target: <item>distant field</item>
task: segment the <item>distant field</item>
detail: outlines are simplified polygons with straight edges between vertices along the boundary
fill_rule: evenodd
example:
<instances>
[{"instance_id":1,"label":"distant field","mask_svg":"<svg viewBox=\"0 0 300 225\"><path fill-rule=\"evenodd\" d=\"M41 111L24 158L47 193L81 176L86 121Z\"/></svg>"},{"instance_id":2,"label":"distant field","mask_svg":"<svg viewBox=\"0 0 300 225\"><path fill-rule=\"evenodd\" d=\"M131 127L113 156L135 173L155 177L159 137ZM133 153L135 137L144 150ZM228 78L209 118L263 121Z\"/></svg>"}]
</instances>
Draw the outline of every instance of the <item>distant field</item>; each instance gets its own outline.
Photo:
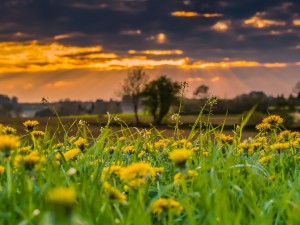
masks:
<instances>
[{"instance_id":1,"label":"distant field","mask_svg":"<svg viewBox=\"0 0 300 225\"><path fill-rule=\"evenodd\" d=\"M60 118L62 123L71 134L74 133L77 128L74 122L76 121L83 120L89 124L89 128L91 132L95 137L99 135L101 126L103 126L107 123L108 117L107 115L80 115L76 116L64 116ZM226 125L224 133L228 134L232 133L233 126L239 123L239 115L231 115L227 116L221 115L212 115L209 120L215 126L224 124ZM43 130L47 127L51 132L55 132L59 129L61 134L60 121L55 117L51 118L36 118L40 123L39 129ZM197 117L196 115L185 115L180 117L181 127L181 132L183 136L187 136L189 133L192 126ZM22 123L29 119L27 118L0 118L0 123L6 125L10 125L14 127L23 134L25 132ZM166 119L165 123L167 124L156 128L160 131L166 136L172 136L174 133L174 124L170 119ZM116 116L130 126L134 126L135 120L133 114L119 114L110 116ZM140 120L143 124L148 124L152 122L152 118L148 115L143 114L139 116ZM249 130L251 131L246 130L243 134L244 138L255 136L258 132ZM120 129L120 125L119 125L112 119L112 129L116 130ZM202 121L207 123L207 118L203 117ZM145 128L151 128L151 126L145 126Z\"/></svg>"}]
</instances>

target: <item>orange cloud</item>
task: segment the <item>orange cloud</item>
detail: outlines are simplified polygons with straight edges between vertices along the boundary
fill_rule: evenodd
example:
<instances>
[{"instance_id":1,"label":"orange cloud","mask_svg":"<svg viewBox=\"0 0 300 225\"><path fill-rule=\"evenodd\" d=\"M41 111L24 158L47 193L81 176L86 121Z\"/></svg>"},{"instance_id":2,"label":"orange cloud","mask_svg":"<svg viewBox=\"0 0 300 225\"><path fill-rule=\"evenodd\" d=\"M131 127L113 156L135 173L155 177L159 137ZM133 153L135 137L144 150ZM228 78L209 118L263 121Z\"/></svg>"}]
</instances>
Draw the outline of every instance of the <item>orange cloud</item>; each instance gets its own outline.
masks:
<instances>
[{"instance_id":1,"label":"orange cloud","mask_svg":"<svg viewBox=\"0 0 300 225\"><path fill-rule=\"evenodd\" d=\"M62 81L57 81L53 83L49 83L44 86L47 88L57 88L64 87L70 84L70 82Z\"/></svg>"},{"instance_id":2,"label":"orange cloud","mask_svg":"<svg viewBox=\"0 0 300 225\"><path fill-rule=\"evenodd\" d=\"M287 63L266 63L262 65L265 67L270 68L282 68L287 66Z\"/></svg>"},{"instance_id":3,"label":"orange cloud","mask_svg":"<svg viewBox=\"0 0 300 225\"><path fill-rule=\"evenodd\" d=\"M216 82L220 80L220 76L219 78L218 76L213 78L209 81Z\"/></svg>"},{"instance_id":4,"label":"orange cloud","mask_svg":"<svg viewBox=\"0 0 300 225\"><path fill-rule=\"evenodd\" d=\"M293 21L293 25L298 26L300 26L300 19L294 19Z\"/></svg>"},{"instance_id":5,"label":"orange cloud","mask_svg":"<svg viewBox=\"0 0 300 225\"><path fill-rule=\"evenodd\" d=\"M196 17L200 15L196 12L192 11L175 11L171 13L172 16L179 17Z\"/></svg>"},{"instance_id":6,"label":"orange cloud","mask_svg":"<svg viewBox=\"0 0 300 225\"><path fill-rule=\"evenodd\" d=\"M54 40L66 39L71 37L71 35L69 34L60 34L62 35L58 35L54 36Z\"/></svg>"},{"instance_id":7,"label":"orange cloud","mask_svg":"<svg viewBox=\"0 0 300 225\"><path fill-rule=\"evenodd\" d=\"M242 67L256 67L260 66L260 63L253 61L229 61L213 62L209 62L197 61L199 62L194 62L193 64L186 66L189 68L198 68L202 69L211 68L225 68Z\"/></svg>"},{"instance_id":8,"label":"orange cloud","mask_svg":"<svg viewBox=\"0 0 300 225\"><path fill-rule=\"evenodd\" d=\"M199 77L188 77L187 80L189 82L199 82L205 80L203 78Z\"/></svg>"},{"instance_id":9,"label":"orange cloud","mask_svg":"<svg viewBox=\"0 0 300 225\"><path fill-rule=\"evenodd\" d=\"M159 33L159 34L152 36L149 37L148 40L152 40L159 44L163 44L166 43L167 39L167 36L163 33Z\"/></svg>"},{"instance_id":10,"label":"orange cloud","mask_svg":"<svg viewBox=\"0 0 300 225\"><path fill-rule=\"evenodd\" d=\"M265 14L264 12L257 12L254 16L244 21L244 24L250 26L257 28L263 28L273 26L283 26L287 24L284 21L276 20L263 19L262 17L266 15Z\"/></svg>"},{"instance_id":11,"label":"orange cloud","mask_svg":"<svg viewBox=\"0 0 300 225\"><path fill-rule=\"evenodd\" d=\"M292 64L278 62L272 63L262 63L255 61L241 61L243 60L231 61L227 59L218 62L196 61L194 62L188 58L180 57L182 58L150 58L153 56L182 55L184 51L178 50L146 50L142 51L128 50L129 56L120 56L112 52L102 52L102 46L81 47L73 46L66 46L58 43L42 44L34 41L29 43L9 42L4 42L0 43L1 54L0 57L1 73L14 72L34 72L79 69L93 69L101 71L122 70L127 70L132 67L141 66L147 68L153 68L165 66L169 66L184 69L206 69L215 68L256 67L276 68L285 67ZM61 87L64 83L57 83L52 87ZM30 86L25 87L30 89Z\"/></svg>"},{"instance_id":12,"label":"orange cloud","mask_svg":"<svg viewBox=\"0 0 300 225\"><path fill-rule=\"evenodd\" d=\"M218 17L222 17L223 15L224 14L214 13L203 13L205 14L201 14L201 16L208 18Z\"/></svg>"},{"instance_id":13,"label":"orange cloud","mask_svg":"<svg viewBox=\"0 0 300 225\"><path fill-rule=\"evenodd\" d=\"M172 16L177 17L196 17L200 16L208 18L219 17L223 16L223 14L215 13L208 13L200 14L196 12L192 11L175 11L171 13Z\"/></svg>"},{"instance_id":14,"label":"orange cloud","mask_svg":"<svg viewBox=\"0 0 300 225\"><path fill-rule=\"evenodd\" d=\"M216 31L223 32L227 31L229 28L229 26L230 22L228 21L220 21L216 23L212 26L212 29Z\"/></svg>"},{"instance_id":15,"label":"orange cloud","mask_svg":"<svg viewBox=\"0 0 300 225\"><path fill-rule=\"evenodd\" d=\"M183 54L183 51L181 50L149 50L139 51L133 50L129 50L128 53L131 54L137 54L154 55L179 55Z\"/></svg>"}]
</instances>

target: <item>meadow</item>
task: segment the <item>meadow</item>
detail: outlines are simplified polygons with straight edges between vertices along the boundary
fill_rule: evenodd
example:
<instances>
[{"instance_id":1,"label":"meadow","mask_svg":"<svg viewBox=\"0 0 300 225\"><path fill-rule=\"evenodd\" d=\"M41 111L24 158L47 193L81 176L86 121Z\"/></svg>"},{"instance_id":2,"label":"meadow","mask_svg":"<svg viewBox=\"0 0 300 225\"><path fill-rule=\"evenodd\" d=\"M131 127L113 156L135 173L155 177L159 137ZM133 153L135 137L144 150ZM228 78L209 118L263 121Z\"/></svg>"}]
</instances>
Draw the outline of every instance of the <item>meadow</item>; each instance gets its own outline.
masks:
<instances>
[{"instance_id":1,"label":"meadow","mask_svg":"<svg viewBox=\"0 0 300 225\"><path fill-rule=\"evenodd\" d=\"M14 225L37 224L75 224L146 224L267 224L299 224L300 202L299 163L300 133L285 130L282 117L274 115L267 116L256 127L256 135L251 138L242 138L249 115L240 124L235 126L230 135L224 133L224 124L216 126L209 122L201 122L201 113L194 121L194 125L183 135L179 127L180 116L176 114L172 118L174 122L171 134L166 135L154 127L145 129L129 127L123 119L117 116L107 116L105 126L98 127L99 133L96 137L85 120L73 121L71 128L64 126L63 119L58 118L57 123L59 128L52 133L46 125L42 130L38 121L32 120L23 122L16 127L1 125L0 146L1 157L0 176L0 224ZM119 124L117 130L110 127L113 122Z\"/></svg>"}]
</instances>

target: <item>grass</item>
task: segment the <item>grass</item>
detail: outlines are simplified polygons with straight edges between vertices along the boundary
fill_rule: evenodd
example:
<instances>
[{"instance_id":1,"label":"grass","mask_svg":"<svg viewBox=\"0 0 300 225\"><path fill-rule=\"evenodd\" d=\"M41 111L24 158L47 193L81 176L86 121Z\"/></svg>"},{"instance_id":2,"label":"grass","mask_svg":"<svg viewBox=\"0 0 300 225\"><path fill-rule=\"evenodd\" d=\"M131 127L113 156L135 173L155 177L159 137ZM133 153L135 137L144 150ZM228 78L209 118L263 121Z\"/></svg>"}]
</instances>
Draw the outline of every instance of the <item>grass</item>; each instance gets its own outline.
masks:
<instances>
[{"instance_id":1,"label":"grass","mask_svg":"<svg viewBox=\"0 0 300 225\"><path fill-rule=\"evenodd\" d=\"M242 130L237 126L232 136L223 134L222 127L199 121L194 130L184 138L181 133L174 129L174 135L166 137L154 127L147 130L131 129L124 121L116 119L119 125L119 130L111 130L110 123L115 120L112 115L97 137L91 134L88 124L81 122L75 122L66 131L61 141L58 132L50 134L48 129L38 132L38 126L34 125L32 130L27 124L27 133L21 133L5 126L1 126L0 145L1 156L0 179L0 224L14 225L19 224L126 224L226 224L299 224L300 202L299 164L300 136L298 132L285 131L281 124L279 117L269 117L263 122L269 124L252 139L241 141ZM71 137L70 130L74 131ZM172 160L169 158L172 151Z\"/></svg>"}]
</instances>

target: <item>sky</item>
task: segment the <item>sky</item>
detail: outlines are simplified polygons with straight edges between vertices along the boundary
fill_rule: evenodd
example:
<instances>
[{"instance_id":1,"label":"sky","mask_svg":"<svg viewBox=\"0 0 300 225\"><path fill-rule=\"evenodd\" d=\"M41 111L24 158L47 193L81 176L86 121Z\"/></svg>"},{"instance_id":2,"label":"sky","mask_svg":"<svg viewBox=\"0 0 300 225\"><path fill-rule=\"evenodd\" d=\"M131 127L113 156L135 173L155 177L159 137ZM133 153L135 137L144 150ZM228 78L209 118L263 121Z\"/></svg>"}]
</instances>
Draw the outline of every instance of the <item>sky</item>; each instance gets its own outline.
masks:
<instances>
[{"instance_id":1,"label":"sky","mask_svg":"<svg viewBox=\"0 0 300 225\"><path fill-rule=\"evenodd\" d=\"M20 102L40 102L42 98L47 98L50 102L68 98L74 100L118 99L120 87L129 70L135 67L143 67L151 80L165 74L174 81L190 83L185 95L190 98L196 87L203 84L209 86L209 92L220 98L232 98L240 94L252 91L263 91L269 95L291 94L294 86L300 79L300 1L267 0L127 0L0 0L0 93L18 97Z\"/></svg>"}]
</instances>

